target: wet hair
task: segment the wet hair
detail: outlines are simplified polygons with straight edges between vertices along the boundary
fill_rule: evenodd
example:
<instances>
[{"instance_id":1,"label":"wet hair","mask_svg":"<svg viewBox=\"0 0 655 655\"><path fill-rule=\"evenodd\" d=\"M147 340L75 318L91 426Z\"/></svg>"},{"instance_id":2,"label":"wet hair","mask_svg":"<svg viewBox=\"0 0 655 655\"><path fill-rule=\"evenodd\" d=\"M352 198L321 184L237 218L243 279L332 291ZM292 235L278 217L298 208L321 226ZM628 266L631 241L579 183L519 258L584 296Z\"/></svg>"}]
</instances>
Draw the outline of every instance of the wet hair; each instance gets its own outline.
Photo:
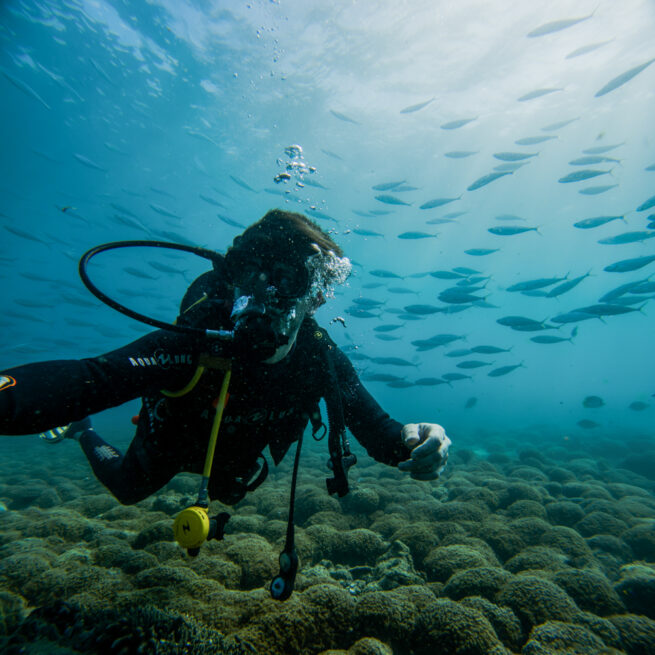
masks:
<instances>
[{"instance_id":1,"label":"wet hair","mask_svg":"<svg viewBox=\"0 0 655 655\"><path fill-rule=\"evenodd\" d=\"M322 254L327 254L331 251L338 257L343 257L343 251L321 227L302 214L275 209L268 212L258 221L249 227L240 235L235 238L232 245L227 251L227 255L236 251L249 251L255 253L278 257L283 260L304 260L317 252L313 244L319 247Z\"/></svg>"}]
</instances>

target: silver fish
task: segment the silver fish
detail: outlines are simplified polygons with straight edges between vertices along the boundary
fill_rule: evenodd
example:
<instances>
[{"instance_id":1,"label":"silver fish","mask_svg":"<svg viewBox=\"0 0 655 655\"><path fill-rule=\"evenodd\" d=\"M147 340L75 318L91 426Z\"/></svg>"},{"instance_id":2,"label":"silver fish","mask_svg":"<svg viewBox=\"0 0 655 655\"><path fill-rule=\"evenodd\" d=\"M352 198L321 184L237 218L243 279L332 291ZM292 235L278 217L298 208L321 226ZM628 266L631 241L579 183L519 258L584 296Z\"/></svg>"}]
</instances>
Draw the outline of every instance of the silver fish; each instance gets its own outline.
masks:
<instances>
[{"instance_id":1,"label":"silver fish","mask_svg":"<svg viewBox=\"0 0 655 655\"><path fill-rule=\"evenodd\" d=\"M551 344L564 342L566 341L571 342L572 338L568 338L560 337L549 335L538 335L529 339L535 343L544 344Z\"/></svg>"},{"instance_id":2,"label":"silver fish","mask_svg":"<svg viewBox=\"0 0 655 655\"><path fill-rule=\"evenodd\" d=\"M388 270L381 269L376 269L368 272L372 275L381 278L396 278L400 279L403 277Z\"/></svg>"},{"instance_id":3,"label":"silver fish","mask_svg":"<svg viewBox=\"0 0 655 655\"><path fill-rule=\"evenodd\" d=\"M103 172L107 172L108 170L83 155L74 152L73 156L75 159L88 168L96 170Z\"/></svg>"},{"instance_id":4,"label":"silver fish","mask_svg":"<svg viewBox=\"0 0 655 655\"><path fill-rule=\"evenodd\" d=\"M355 234L357 234L361 236L382 237L384 237L384 235L378 232L372 230L362 229L357 228L352 230Z\"/></svg>"},{"instance_id":5,"label":"silver fish","mask_svg":"<svg viewBox=\"0 0 655 655\"><path fill-rule=\"evenodd\" d=\"M457 129L477 119L477 117L470 118L460 119L448 122L441 125L441 129L450 130Z\"/></svg>"},{"instance_id":6,"label":"silver fish","mask_svg":"<svg viewBox=\"0 0 655 655\"><path fill-rule=\"evenodd\" d=\"M655 57L646 62L630 69L619 75L611 80L598 91L595 95L595 97L600 97L620 87L629 81L649 66L655 61Z\"/></svg>"},{"instance_id":7,"label":"silver fish","mask_svg":"<svg viewBox=\"0 0 655 655\"><path fill-rule=\"evenodd\" d=\"M611 245L641 242L655 237L655 231L632 231L598 240L598 243Z\"/></svg>"},{"instance_id":8,"label":"silver fish","mask_svg":"<svg viewBox=\"0 0 655 655\"><path fill-rule=\"evenodd\" d=\"M497 377L505 375L517 369L518 368L523 366L522 362L521 364L515 365L510 365L501 367L491 370L488 374L489 377Z\"/></svg>"},{"instance_id":9,"label":"silver fish","mask_svg":"<svg viewBox=\"0 0 655 655\"><path fill-rule=\"evenodd\" d=\"M566 280L552 289L547 293L547 297L557 297L569 291L578 285L583 280L590 275L589 271L588 273L577 277L570 280Z\"/></svg>"},{"instance_id":10,"label":"silver fish","mask_svg":"<svg viewBox=\"0 0 655 655\"><path fill-rule=\"evenodd\" d=\"M617 163L621 161L615 158L607 157L600 155L588 155L583 157L582 157L569 161L569 165L575 166L586 165L592 165L600 163L605 163L612 162Z\"/></svg>"},{"instance_id":11,"label":"silver fish","mask_svg":"<svg viewBox=\"0 0 655 655\"><path fill-rule=\"evenodd\" d=\"M424 315L428 315L436 313L443 311L441 307L436 306L427 304L414 304L403 307L405 311L411 314Z\"/></svg>"},{"instance_id":12,"label":"silver fish","mask_svg":"<svg viewBox=\"0 0 655 655\"><path fill-rule=\"evenodd\" d=\"M558 179L558 183L569 183L587 180L601 175L607 174L611 171L604 171L592 169L583 169L576 171L572 172Z\"/></svg>"},{"instance_id":13,"label":"silver fish","mask_svg":"<svg viewBox=\"0 0 655 655\"><path fill-rule=\"evenodd\" d=\"M608 223L615 220L624 220L624 216L620 216L607 216L595 217L581 220L573 224L575 228L584 229L591 229Z\"/></svg>"},{"instance_id":14,"label":"silver fish","mask_svg":"<svg viewBox=\"0 0 655 655\"><path fill-rule=\"evenodd\" d=\"M439 235L427 233L419 231L408 231L402 233L398 235L398 238L403 239L409 240L429 238L437 237Z\"/></svg>"},{"instance_id":15,"label":"silver fish","mask_svg":"<svg viewBox=\"0 0 655 655\"><path fill-rule=\"evenodd\" d=\"M257 191L249 185L243 180L233 175L229 175L230 179L242 188L254 193L257 193Z\"/></svg>"},{"instance_id":16,"label":"silver fish","mask_svg":"<svg viewBox=\"0 0 655 655\"><path fill-rule=\"evenodd\" d=\"M521 291L528 291L540 289L549 286L566 279L561 277L554 277L552 278L544 278L521 282L515 284L508 287L506 290L510 292Z\"/></svg>"},{"instance_id":17,"label":"silver fish","mask_svg":"<svg viewBox=\"0 0 655 655\"><path fill-rule=\"evenodd\" d=\"M641 211L645 211L653 207L655 207L655 195L645 201L640 205L637 207L636 211L641 212Z\"/></svg>"},{"instance_id":18,"label":"silver fish","mask_svg":"<svg viewBox=\"0 0 655 655\"><path fill-rule=\"evenodd\" d=\"M555 131L560 129L580 119L577 117L575 118L566 120L554 123L540 129L543 131Z\"/></svg>"},{"instance_id":19,"label":"silver fish","mask_svg":"<svg viewBox=\"0 0 655 655\"><path fill-rule=\"evenodd\" d=\"M199 194L200 198L207 203L221 208L225 208L225 205L219 201L209 196L207 196L203 194Z\"/></svg>"},{"instance_id":20,"label":"silver fish","mask_svg":"<svg viewBox=\"0 0 655 655\"><path fill-rule=\"evenodd\" d=\"M424 202L419 208L423 210L435 208L443 206L461 198L461 196L451 198L437 198Z\"/></svg>"},{"instance_id":21,"label":"silver fish","mask_svg":"<svg viewBox=\"0 0 655 655\"><path fill-rule=\"evenodd\" d=\"M443 154L448 158L457 159L466 158L478 153L478 151L450 151Z\"/></svg>"},{"instance_id":22,"label":"silver fish","mask_svg":"<svg viewBox=\"0 0 655 655\"><path fill-rule=\"evenodd\" d=\"M237 228L244 229L246 226L239 222L223 214L217 213L217 217L226 224Z\"/></svg>"},{"instance_id":23,"label":"silver fish","mask_svg":"<svg viewBox=\"0 0 655 655\"><path fill-rule=\"evenodd\" d=\"M500 236L510 236L519 234L524 233L530 231L538 231L537 227L506 226L496 226L494 227L488 228L488 232Z\"/></svg>"},{"instance_id":24,"label":"silver fish","mask_svg":"<svg viewBox=\"0 0 655 655\"><path fill-rule=\"evenodd\" d=\"M617 304L607 303L601 303L580 308L573 311L594 315L592 316L605 316L618 315L635 311L639 311L637 309Z\"/></svg>"},{"instance_id":25,"label":"silver fish","mask_svg":"<svg viewBox=\"0 0 655 655\"><path fill-rule=\"evenodd\" d=\"M383 365L408 366L414 367L419 365L417 364L401 358L395 357L372 357L371 360L375 363Z\"/></svg>"},{"instance_id":26,"label":"silver fish","mask_svg":"<svg viewBox=\"0 0 655 655\"><path fill-rule=\"evenodd\" d=\"M477 360L467 360L457 363L456 367L464 369L469 369L478 368L491 365L491 362L485 362Z\"/></svg>"},{"instance_id":27,"label":"silver fish","mask_svg":"<svg viewBox=\"0 0 655 655\"><path fill-rule=\"evenodd\" d=\"M404 201L391 195L381 194L383 195L376 195L375 199L383 203L392 205L396 205L411 206L411 204Z\"/></svg>"},{"instance_id":28,"label":"silver fish","mask_svg":"<svg viewBox=\"0 0 655 655\"><path fill-rule=\"evenodd\" d=\"M359 122L340 112L330 109L330 113L338 119L344 122L350 123L353 124L359 124Z\"/></svg>"},{"instance_id":29,"label":"silver fish","mask_svg":"<svg viewBox=\"0 0 655 655\"><path fill-rule=\"evenodd\" d=\"M13 76L0 67L0 73L15 87L28 96L36 100L50 111L50 107L37 92L24 82Z\"/></svg>"},{"instance_id":30,"label":"silver fish","mask_svg":"<svg viewBox=\"0 0 655 655\"><path fill-rule=\"evenodd\" d=\"M623 145L623 142L618 144L609 145L603 146L598 146L589 148L582 151L583 153L592 155L597 154L603 154Z\"/></svg>"},{"instance_id":31,"label":"silver fish","mask_svg":"<svg viewBox=\"0 0 655 655\"><path fill-rule=\"evenodd\" d=\"M526 153L504 152L500 152L498 153L494 153L493 157L502 161L511 162L516 162L524 160L536 156L540 153Z\"/></svg>"},{"instance_id":32,"label":"silver fish","mask_svg":"<svg viewBox=\"0 0 655 655\"><path fill-rule=\"evenodd\" d=\"M387 191L399 186L405 183L405 179L400 181L395 181L377 184L371 187L373 190L382 191Z\"/></svg>"},{"instance_id":33,"label":"silver fish","mask_svg":"<svg viewBox=\"0 0 655 655\"><path fill-rule=\"evenodd\" d=\"M605 267L603 270L609 272L627 272L639 269L655 261L655 255L649 255L645 256L618 261Z\"/></svg>"},{"instance_id":34,"label":"silver fish","mask_svg":"<svg viewBox=\"0 0 655 655\"><path fill-rule=\"evenodd\" d=\"M525 137L517 140L514 143L518 145L535 145L552 139L556 139L559 137L552 135L544 135L540 136Z\"/></svg>"},{"instance_id":35,"label":"silver fish","mask_svg":"<svg viewBox=\"0 0 655 655\"><path fill-rule=\"evenodd\" d=\"M568 59L574 58L594 51L611 42L609 41L604 41L586 45L578 48L574 50L567 54L565 58Z\"/></svg>"},{"instance_id":36,"label":"silver fish","mask_svg":"<svg viewBox=\"0 0 655 655\"><path fill-rule=\"evenodd\" d=\"M471 191L476 190L487 185L492 182L498 179L507 175L511 175L513 173L508 171L498 172L491 173L479 178L470 185L466 190Z\"/></svg>"},{"instance_id":37,"label":"silver fish","mask_svg":"<svg viewBox=\"0 0 655 655\"><path fill-rule=\"evenodd\" d=\"M494 249L477 248L473 249L469 249L463 252L468 255L475 256L485 256L493 253L498 251L498 248Z\"/></svg>"},{"instance_id":38,"label":"silver fish","mask_svg":"<svg viewBox=\"0 0 655 655\"><path fill-rule=\"evenodd\" d=\"M593 12L586 16L575 18L558 20L546 23L534 29L525 36L533 38L542 36L566 29L572 26L593 17Z\"/></svg>"},{"instance_id":39,"label":"silver fish","mask_svg":"<svg viewBox=\"0 0 655 655\"><path fill-rule=\"evenodd\" d=\"M618 186L618 184L614 184L612 185L606 185L590 187L579 189L578 193L585 195L597 195L605 192L614 188Z\"/></svg>"},{"instance_id":40,"label":"silver fish","mask_svg":"<svg viewBox=\"0 0 655 655\"><path fill-rule=\"evenodd\" d=\"M427 106L434 101L435 97L432 97L431 99L423 102L408 106L400 110L400 114L405 114L417 112Z\"/></svg>"},{"instance_id":41,"label":"silver fish","mask_svg":"<svg viewBox=\"0 0 655 655\"><path fill-rule=\"evenodd\" d=\"M540 88L527 93L517 99L519 102L523 102L538 98L552 93L557 91L561 91L563 88Z\"/></svg>"}]
</instances>

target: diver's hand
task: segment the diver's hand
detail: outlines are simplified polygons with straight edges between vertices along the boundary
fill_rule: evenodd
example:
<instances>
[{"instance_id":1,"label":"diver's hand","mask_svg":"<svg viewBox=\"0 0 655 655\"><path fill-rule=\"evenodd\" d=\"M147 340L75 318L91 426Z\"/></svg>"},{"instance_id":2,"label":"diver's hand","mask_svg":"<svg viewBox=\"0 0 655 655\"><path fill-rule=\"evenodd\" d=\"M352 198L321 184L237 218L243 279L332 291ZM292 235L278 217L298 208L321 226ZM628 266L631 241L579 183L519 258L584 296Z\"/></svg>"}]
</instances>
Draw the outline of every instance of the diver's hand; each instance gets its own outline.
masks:
<instances>
[{"instance_id":1,"label":"diver's hand","mask_svg":"<svg viewBox=\"0 0 655 655\"><path fill-rule=\"evenodd\" d=\"M401 436L404 444L411 449L410 459L398 464L400 470L409 471L412 478L418 480L432 480L438 478L445 467L448 456L448 451L451 441L446 434L444 429L441 425L429 423L410 424L403 425Z\"/></svg>"}]
</instances>

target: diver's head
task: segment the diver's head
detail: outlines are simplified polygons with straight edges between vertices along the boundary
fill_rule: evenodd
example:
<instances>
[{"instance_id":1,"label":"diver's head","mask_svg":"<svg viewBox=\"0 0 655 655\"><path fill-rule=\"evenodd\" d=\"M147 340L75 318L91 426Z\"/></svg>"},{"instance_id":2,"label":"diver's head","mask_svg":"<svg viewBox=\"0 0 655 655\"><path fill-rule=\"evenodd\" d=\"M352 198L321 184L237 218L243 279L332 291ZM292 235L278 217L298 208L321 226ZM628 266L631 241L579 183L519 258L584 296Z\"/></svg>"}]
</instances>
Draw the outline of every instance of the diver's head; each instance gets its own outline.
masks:
<instances>
[{"instance_id":1,"label":"diver's head","mask_svg":"<svg viewBox=\"0 0 655 655\"><path fill-rule=\"evenodd\" d=\"M344 282L352 268L341 249L326 232L302 214L273 210L235 239L225 258L229 276L234 289L234 303L232 316L235 326L235 347L238 353L266 363L279 362L291 350L301 324L305 317L314 313L331 293L334 285Z\"/></svg>"}]
</instances>

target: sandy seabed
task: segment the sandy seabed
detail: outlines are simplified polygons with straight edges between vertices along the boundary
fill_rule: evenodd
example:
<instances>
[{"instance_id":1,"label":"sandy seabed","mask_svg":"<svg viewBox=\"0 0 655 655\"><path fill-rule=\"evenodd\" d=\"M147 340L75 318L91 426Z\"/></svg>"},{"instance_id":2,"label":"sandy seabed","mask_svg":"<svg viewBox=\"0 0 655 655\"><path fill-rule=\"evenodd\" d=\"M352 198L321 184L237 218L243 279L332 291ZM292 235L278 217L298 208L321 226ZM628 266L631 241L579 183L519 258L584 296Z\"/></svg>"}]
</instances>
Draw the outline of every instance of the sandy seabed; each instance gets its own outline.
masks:
<instances>
[{"instance_id":1,"label":"sandy seabed","mask_svg":"<svg viewBox=\"0 0 655 655\"><path fill-rule=\"evenodd\" d=\"M363 455L351 475L351 494L339 501L325 492L325 453L309 449L303 454L296 506L296 544L301 563L294 594L286 603L272 600L268 590L285 537L291 462L274 470L265 484L232 509L212 502L211 512L230 510L225 540L207 542L193 559L173 541L172 520L178 511L194 502L199 477L181 474L156 495L133 506L122 506L95 480L78 446L70 441L51 446L28 437L11 438L0 445L0 578L0 651L7 653L215 653L395 655L609 654L648 655L655 653L655 437L615 439L550 437L527 434L479 439L453 447L447 470L439 483L420 483Z\"/></svg>"}]
</instances>

